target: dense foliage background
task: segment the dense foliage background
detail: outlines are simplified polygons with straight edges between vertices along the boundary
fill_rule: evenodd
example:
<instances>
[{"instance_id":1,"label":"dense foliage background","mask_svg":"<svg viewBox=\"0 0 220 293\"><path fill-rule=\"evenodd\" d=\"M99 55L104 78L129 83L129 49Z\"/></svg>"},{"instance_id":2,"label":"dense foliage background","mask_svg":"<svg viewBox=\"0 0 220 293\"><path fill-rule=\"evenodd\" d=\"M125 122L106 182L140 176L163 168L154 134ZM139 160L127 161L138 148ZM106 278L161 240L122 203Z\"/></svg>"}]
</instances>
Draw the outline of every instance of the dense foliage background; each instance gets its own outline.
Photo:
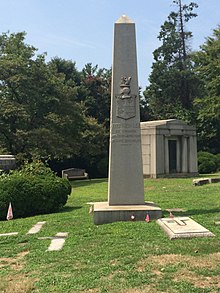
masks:
<instances>
[{"instance_id":1,"label":"dense foliage background","mask_svg":"<svg viewBox=\"0 0 220 293\"><path fill-rule=\"evenodd\" d=\"M86 168L91 177L106 176L107 170L111 76L111 69L98 68L98 65L86 64L81 71L77 69L74 61L61 59L58 56L46 62L46 54L37 54L37 48L25 43L25 32L18 33L1 33L0 38L0 154L14 154L19 163L36 158L49 162L50 166L59 173L62 168L77 167ZM174 0L175 8L169 15L162 26L158 37L162 45L153 52L154 60L148 86L141 97L141 121L174 118L181 119L190 124L196 126L198 135L198 150L210 152L214 154L220 153L220 26L213 31L213 36L209 36L198 52L192 52L189 45L193 34L185 28L189 26L190 20L197 16L195 12L198 5L193 2L185 4L180 0Z\"/></svg>"}]
</instances>

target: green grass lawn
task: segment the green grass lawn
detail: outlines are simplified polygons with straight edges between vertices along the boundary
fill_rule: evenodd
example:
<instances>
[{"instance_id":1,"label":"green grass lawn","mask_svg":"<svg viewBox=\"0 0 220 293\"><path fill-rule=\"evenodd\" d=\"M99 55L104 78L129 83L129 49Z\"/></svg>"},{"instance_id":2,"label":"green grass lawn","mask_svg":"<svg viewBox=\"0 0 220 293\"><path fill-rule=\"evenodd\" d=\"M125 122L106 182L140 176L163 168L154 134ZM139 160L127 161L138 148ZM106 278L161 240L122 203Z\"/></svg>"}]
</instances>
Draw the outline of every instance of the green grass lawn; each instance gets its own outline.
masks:
<instances>
[{"instance_id":1,"label":"green grass lawn","mask_svg":"<svg viewBox=\"0 0 220 293\"><path fill-rule=\"evenodd\" d=\"M189 216L207 228L217 236L212 238L206 238L182 239L170 241L156 222L121 222L97 226L93 224L93 220L87 202L107 201L107 179L88 181L76 181L72 182L73 189L66 206L62 212L9 221L0 221L0 233L19 232L18 236L0 237L0 292L26 292L56 293L67 292L153 292L220 292L220 226L216 226L214 222L220 219L220 183L210 184L196 187L192 185L192 179L145 179L145 199L156 203L163 209L163 216L168 216L167 208L181 208L187 210L183 212L172 212L176 216ZM51 240L38 240L37 237L53 236L58 232L70 232L62 250L58 252L46 252ZM39 221L47 221L41 231L35 235L25 235L32 226Z\"/></svg>"}]
</instances>

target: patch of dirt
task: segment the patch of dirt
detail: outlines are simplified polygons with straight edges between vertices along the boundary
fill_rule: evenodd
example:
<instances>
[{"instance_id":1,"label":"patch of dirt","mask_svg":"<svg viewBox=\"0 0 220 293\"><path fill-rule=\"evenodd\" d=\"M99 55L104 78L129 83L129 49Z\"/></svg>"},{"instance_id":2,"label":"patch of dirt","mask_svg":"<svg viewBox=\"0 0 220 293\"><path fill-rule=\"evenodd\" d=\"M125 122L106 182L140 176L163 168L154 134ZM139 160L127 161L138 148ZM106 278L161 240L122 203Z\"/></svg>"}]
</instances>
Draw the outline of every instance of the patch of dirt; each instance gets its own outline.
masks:
<instances>
[{"instance_id":1,"label":"patch of dirt","mask_svg":"<svg viewBox=\"0 0 220 293\"><path fill-rule=\"evenodd\" d=\"M119 292L122 293L154 293L159 292L156 289L149 285L146 285L146 286L139 288L132 288L121 291Z\"/></svg>"},{"instance_id":2,"label":"patch of dirt","mask_svg":"<svg viewBox=\"0 0 220 293\"><path fill-rule=\"evenodd\" d=\"M106 276L103 276L102 275L101 280L106 281L111 280L117 275L117 271L116 273L112 273Z\"/></svg>"},{"instance_id":3,"label":"patch of dirt","mask_svg":"<svg viewBox=\"0 0 220 293\"><path fill-rule=\"evenodd\" d=\"M33 292L34 289L35 289L34 284L35 281L36 283L36 280L32 278L29 278L23 274L18 274L16 275L11 275L7 277L5 281L6 281L7 285L3 290L2 293L28 293ZM36 293L39 292L35 290Z\"/></svg>"},{"instance_id":4,"label":"patch of dirt","mask_svg":"<svg viewBox=\"0 0 220 293\"><path fill-rule=\"evenodd\" d=\"M169 254L154 256L150 256L149 258L141 260L138 265L138 270L142 269L149 264L156 268L161 267L165 267L169 265L173 265L184 264L188 267L195 268L208 268L212 269L216 267L219 264L220 260L220 253L218 252L219 253L208 254L210 255L194 256L189 256L177 254Z\"/></svg>"},{"instance_id":5,"label":"patch of dirt","mask_svg":"<svg viewBox=\"0 0 220 293\"><path fill-rule=\"evenodd\" d=\"M0 268L7 266L11 266L12 269L17 270L21 270L23 268L24 264L23 259L29 252L30 251L22 251L24 252L20 252L16 257L10 258L0 258Z\"/></svg>"},{"instance_id":6,"label":"patch of dirt","mask_svg":"<svg viewBox=\"0 0 220 293\"><path fill-rule=\"evenodd\" d=\"M156 188L153 186L145 186L144 189L146 191L150 190L154 190Z\"/></svg>"},{"instance_id":7,"label":"patch of dirt","mask_svg":"<svg viewBox=\"0 0 220 293\"><path fill-rule=\"evenodd\" d=\"M197 288L205 288L214 287L219 289L220 287L220 280L219 276L205 276L199 275L194 272L190 271L185 268L184 268L174 275L174 281L176 282L183 281L187 281Z\"/></svg>"},{"instance_id":8,"label":"patch of dirt","mask_svg":"<svg viewBox=\"0 0 220 293\"><path fill-rule=\"evenodd\" d=\"M111 266L114 266L112 267L119 265L120 263L120 261L116 259L110 261Z\"/></svg>"},{"instance_id":9,"label":"patch of dirt","mask_svg":"<svg viewBox=\"0 0 220 293\"><path fill-rule=\"evenodd\" d=\"M194 286L200 288L209 288L211 287L220 289L220 280L219 276L204 276L197 273L193 270L200 268L211 269L215 269L219 265L220 261L220 252L207 255L188 256L177 254L168 254L155 256L151 256L145 259L141 260L138 264L137 271L144 271L146 267L150 265L155 276L158 280L163 277L164 273L162 272L166 271L166 268L170 266L180 266L176 268L176 272L171 273L171 276L175 282L186 281L190 283Z\"/></svg>"},{"instance_id":10,"label":"patch of dirt","mask_svg":"<svg viewBox=\"0 0 220 293\"><path fill-rule=\"evenodd\" d=\"M155 269L152 271L155 276L159 277L163 275L164 274L160 271Z\"/></svg>"}]
</instances>

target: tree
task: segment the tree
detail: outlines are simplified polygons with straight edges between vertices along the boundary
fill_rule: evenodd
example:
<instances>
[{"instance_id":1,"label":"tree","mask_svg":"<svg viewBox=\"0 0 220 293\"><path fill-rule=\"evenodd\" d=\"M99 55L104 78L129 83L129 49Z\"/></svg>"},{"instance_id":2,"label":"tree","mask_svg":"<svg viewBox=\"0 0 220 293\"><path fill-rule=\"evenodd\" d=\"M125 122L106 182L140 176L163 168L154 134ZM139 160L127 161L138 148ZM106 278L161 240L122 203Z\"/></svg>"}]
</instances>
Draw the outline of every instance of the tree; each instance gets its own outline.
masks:
<instances>
[{"instance_id":1,"label":"tree","mask_svg":"<svg viewBox=\"0 0 220 293\"><path fill-rule=\"evenodd\" d=\"M109 128L110 97L111 87L111 71L104 68L100 69L99 70L98 65L94 66L90 63L85 65L80 73L76 68L76 64L70 60L65 60L57 57L52 59L49 63L56 68L57 72L64 74L65 83L72 89L72 97L75 101L83 104L85 108L85 115L91 117L95 118L99 124L104 124L104 127Z\"/></svg>"},{"instance_id":2,"label":"tree","mask_svg":"<svg viewBox=\"0 0 220 293\"><path fill-rule=\"evenodd\" d=\"M91 63L87 63L84 67L82 71L82 84L85 90L82 92L81 99L83 99L86 110L86 115L97 119L98 123L103 124L105 128L109 129L110 104L111 90L111 70L104 69L98 69L98 65L93 67Z\"/></svg>"},{"instance_id":3,"label":"tree","mask_svg":"<svg viewBox=\"0 0 220 293\"><path fill-rule=\"evenodd\" d=\"M150 116L155 119L176 118L184 118L184 120L188 120L189 118L193 100L197 93L198 84L198 80L193 71L193 66L189 47L188 45L189 41L192 37L192 33L186 30L185 26L187 22L197 15L192 11L199 6L196 3L192 2L188 5L183 5L181 0L174 0L173 3L177 6L177 11L172 11L162 26L158 37L162 44L160 47L153 52L154 58L154 62L152 66L152 71L149 79L150 84L146 89L144 93L145 99L145 104Z\"/></svg>"},{"instance_id":4,"label":"tree","mask_svg":"<svg viewBox=\"0 0 220 293\"><path fill-rule=\"evenodd\" d=\"M8 152L21 157L29 158L35 156L50 158L63 157L69 154L79 154L80 148L81 130L85 122L82 113L82 108L80 104L74 102L70 96L69 86L65 84L64 75L59 73L52 64L46 64L44 54L40 55L36 55L37 49L32 46L25 44L25 33L19 33L13 34L5 33L0 36L0 142L1 148L5 148Z\"/></svg>"},{"instance_id":5,"label":"tree","mask_svg":"<svg viewBox=\"0 0 220 293\"><path fill-rule=\"evenodd\" d=\"M220 26L213 31L213 36L207 38L206 42L201 46L201 50L195 53L194 57L195 67L195 71L198 76L202 82L201 85L200 95L194 102L195 107L197 112L197 129L198 135L199 149L216 153L220 153L220 84Z\"/></svg>"},{"instance_id":6,"label":"tree","mask_svg":"<svg viewBox=\"0 0 220 293\"><path fill-rule=\"evenodd\" d=\"M84 122L85 122L82 131L82 136L80 148L80 152L77 156L75 163L80 162L80 164L95 168L96 163L104 157L105 158L108 154L109 119L110 105L110 92L111 70L103 69L98 69L98 65L93 67L91 63L85 65L81 72L76 70L75 63L69 60L68 61L56 57L50 61L51 66L55 66L57 71L64 76L65 84L69 86L69 97L75 102L83 106Z\"/></svg>"},{"instance_id":7,"label":"tree","mask_svg":"<svg viewBox=\"0 0 220 293\"><path fill-rule=\"evenodd\" d=\"M81 82L81 72L77 70L76 66L76 62L74 62L71 60L67 60L57 57L55 57L51 59L48 64L54 68L59 74L63 74L64 79L64 83L73 88L80 86Z\"/></svg>"},{"instance_id":8,"label":"tree","mask_svg":"<svg viewBox=\"0 0 220 293\"><path fill-rule=\"evenodd\" d=\"M108 109L110 102L109 94L110 82L110 71L86 65L83 71L78 71L74 62L56 57L46 63L44 54L37 54L37 49L25 43L25 32L15 34L3 33L0 38L0 152L14 154L20 160L38 158L45 160L49 160L50 164L60 163L65 159L71 161L74 167L77 161L83 163L78 167L91 166L96 166L99 161L107 156L108 150L108 134L107 123L109 115Z\"/></svg>"}]
</instances>

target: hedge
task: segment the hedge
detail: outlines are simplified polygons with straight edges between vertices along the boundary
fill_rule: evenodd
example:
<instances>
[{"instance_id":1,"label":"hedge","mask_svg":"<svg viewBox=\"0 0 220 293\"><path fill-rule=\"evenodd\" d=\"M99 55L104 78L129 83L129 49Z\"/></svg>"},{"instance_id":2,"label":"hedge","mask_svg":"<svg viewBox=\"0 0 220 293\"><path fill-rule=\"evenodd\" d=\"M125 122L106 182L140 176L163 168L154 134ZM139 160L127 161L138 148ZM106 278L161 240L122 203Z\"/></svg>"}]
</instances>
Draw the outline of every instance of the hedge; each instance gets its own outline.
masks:
<instances>
[{"instance_id":1,"label":"hedge","mask_svg":"<svg viewBox=\"0 0 220 293\"><path fill-rule=\"evenodd\" d=\"M218 156L210 153L209 152L205 152L201 151L202 152L198 152L198 170L200 174L206 174L216 172L218 169Z\"/></svg>"},{"instance_id":2,"label":"hedge","mask_svg":"<svg viewBox=\"0 0 220 293\"><path fill-rule=\"evenodd\" d=\"M0 219L6 219L7 210L10 202L12 203L13 211L14 218L31 216L39 214L49 213L57 211L65 205L71 192L71 186L67 179L60 178L52 174L40 175L28 174L24 172L16 172L11 175L0 178Z\"/></svg>"}]
</instances>

